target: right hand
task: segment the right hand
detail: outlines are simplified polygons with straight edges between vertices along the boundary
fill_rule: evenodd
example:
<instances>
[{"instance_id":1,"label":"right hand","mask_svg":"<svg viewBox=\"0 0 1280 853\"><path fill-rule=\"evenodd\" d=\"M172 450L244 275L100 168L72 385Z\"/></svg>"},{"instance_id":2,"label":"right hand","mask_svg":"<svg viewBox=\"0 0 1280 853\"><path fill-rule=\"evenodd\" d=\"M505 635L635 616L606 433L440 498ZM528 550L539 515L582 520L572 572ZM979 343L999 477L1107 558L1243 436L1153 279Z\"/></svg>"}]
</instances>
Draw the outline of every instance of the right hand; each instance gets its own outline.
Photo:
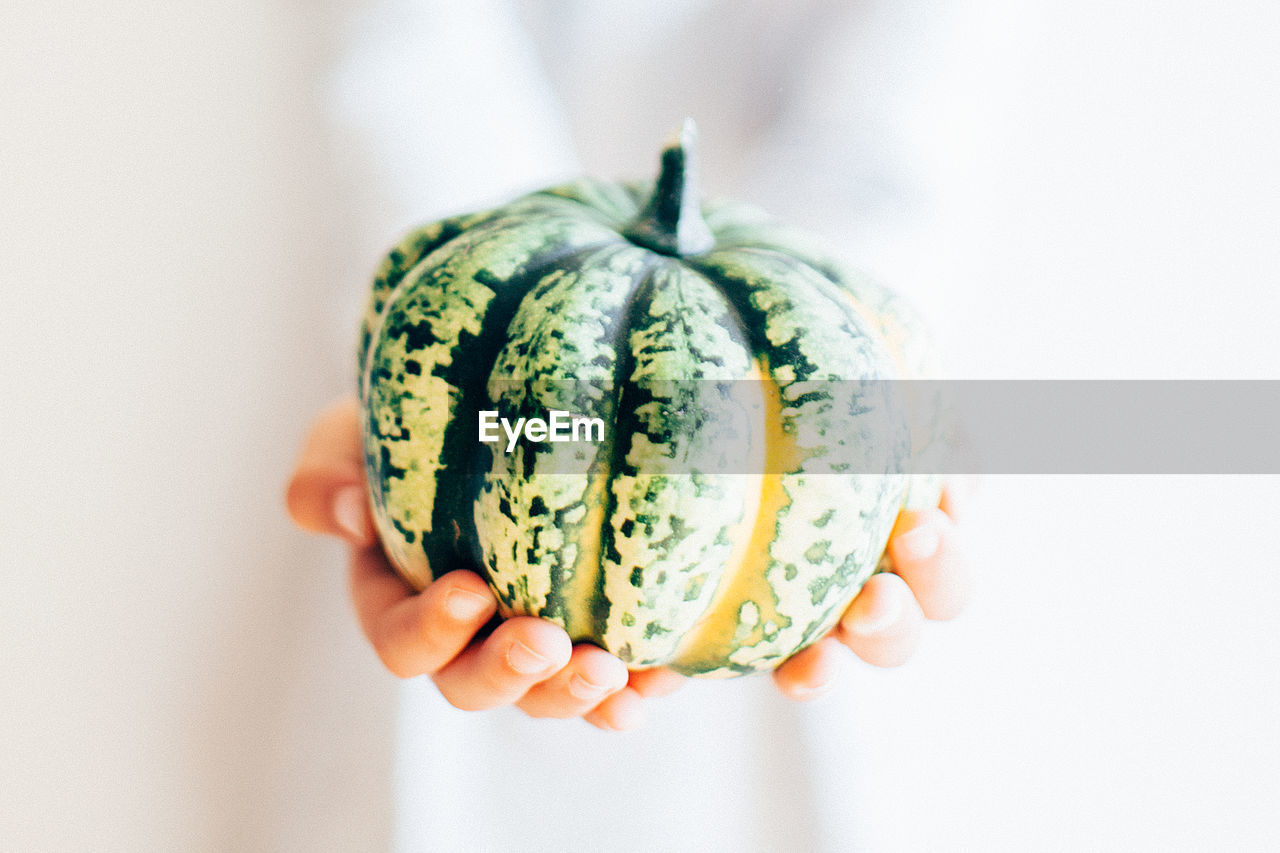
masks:
<instances>
[{"instance_id":1,"label":"right hand","mask_svg":"<svg viewBox=\"0 0 1280 853\"><path fill-rule=\"evenodd\" d=\"M332 405L315 421L287 489L287 504L294 521L303 529L340 538L350 545L349 575L351 595L362 630L389 671L402 678L429 675L450 704L467 711L513 704L533 717L582 717L600 729L621 731L637 727L643 720L643 699L673 691L684 679L668 669L629 672L622 661L592 644L573 646L565 630L551 621L530 616L505 619L487 638L476 636L497 611L497 601L485 581L472 571L457 570L444 574L419 593L397 575L378 543L367 503L358 404L353 398Z\"/></svg>"}]
</instances>

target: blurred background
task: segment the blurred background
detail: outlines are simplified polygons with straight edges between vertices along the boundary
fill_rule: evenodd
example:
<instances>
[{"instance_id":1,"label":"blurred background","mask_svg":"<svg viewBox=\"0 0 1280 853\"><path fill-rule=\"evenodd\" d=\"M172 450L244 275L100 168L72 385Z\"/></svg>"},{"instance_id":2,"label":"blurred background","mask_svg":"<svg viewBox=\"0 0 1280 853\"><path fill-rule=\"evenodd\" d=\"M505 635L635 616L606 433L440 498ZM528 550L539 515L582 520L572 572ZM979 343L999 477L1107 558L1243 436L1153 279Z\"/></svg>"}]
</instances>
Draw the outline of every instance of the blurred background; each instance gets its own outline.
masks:
<instances>
[{"instance_id":1,"label":"blurred background","mask_svg":"<svg viewBox=\"0 0 1280 853\"><path fill-rule=\"evenodd\" d=\"M293 530L282 509L283 484L311 415L352 386L355 321L370 269L404 228L585 171L608 178L651 175L659 146L686 113L700 122L706 191L749 199L842 243L851 259L912 295L930 317L948 354L945 375L962 378L1280 378L1280 8L1273 3L1011 2L481 2L292 0L87 4L10 0L0 11L0 557L0 850L385 850L392 842L397 684L365 646L348 611L340 550ZM1278 849L1280 787L1280 478L988 477L965 524L982 582L973 608L954 624L931 626L917 659L899 672L849 666L856 721L831 704L810 707L856 772L819 805L864 815L849 849Z\"/></svg>"}]
</instances>

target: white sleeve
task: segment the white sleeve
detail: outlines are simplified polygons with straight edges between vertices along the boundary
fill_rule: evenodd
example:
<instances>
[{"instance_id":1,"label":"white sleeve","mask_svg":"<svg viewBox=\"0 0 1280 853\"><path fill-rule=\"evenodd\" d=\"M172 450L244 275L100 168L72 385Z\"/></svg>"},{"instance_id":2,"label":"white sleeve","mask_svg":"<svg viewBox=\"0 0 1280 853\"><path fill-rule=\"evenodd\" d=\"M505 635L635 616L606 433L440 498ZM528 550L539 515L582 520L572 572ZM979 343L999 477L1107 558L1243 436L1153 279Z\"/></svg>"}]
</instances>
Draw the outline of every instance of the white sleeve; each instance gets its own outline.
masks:
<instances>
[{"instance_id":1,"label":"white sleeve","mask_svg":"<svg viewBox=\"0 0 1280 853\"><path fill-rule=\"evenodd\" d=\"M343 164L370 175L386 202L400 208L405 221L422 221L502 202L513 195L553 183L579 172L567 125L535 52L512 7L506 0L387 0L374 6L355 27L349 50L329 85L328 102L339 126L350 133L350 162Z\"/></svg>"}]
</instances>

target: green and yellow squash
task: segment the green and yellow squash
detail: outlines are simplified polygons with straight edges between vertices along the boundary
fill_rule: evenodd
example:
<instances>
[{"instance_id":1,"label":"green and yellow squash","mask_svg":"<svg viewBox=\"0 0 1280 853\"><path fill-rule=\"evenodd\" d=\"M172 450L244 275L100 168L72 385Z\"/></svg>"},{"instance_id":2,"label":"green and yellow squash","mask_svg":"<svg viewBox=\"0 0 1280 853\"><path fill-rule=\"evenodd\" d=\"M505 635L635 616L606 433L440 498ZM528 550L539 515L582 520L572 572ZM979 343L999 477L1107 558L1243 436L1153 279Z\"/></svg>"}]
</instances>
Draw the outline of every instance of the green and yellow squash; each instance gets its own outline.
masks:
<instances>
[{"instance_id":1,"label":"green and yellow squash","mask_svg":"<svg viewBox=\"0 0 1280 853\"><path fill-rule=\"evenodd\" d=\"M876 433L869 420L883 415L880 396L839 400L851 380L890 379L918 369L924 350L911 313L898 297L840 266L805 237L744 204L699 202L690 123L677 141L664 152L658 181L645 186L583 180L532 194L490 211L441 221L411 233L387 255L374 281L360 340L360 384L368 480L377 526L391 563L418 589L453 568L470 568L487 577L506 615L538 615L563 625L575 642L596 643L636 668L667 665L687 674L721 676L771 668L827 632L878 564L911 480L897 465L845 474L827 458ZM488 410L515 419L560 410L603 421L604 440L572 443L480 442L477 413ZM911 486L913 504L937 503L937 484L920 481Z\"/></svg>"}]
</instances>

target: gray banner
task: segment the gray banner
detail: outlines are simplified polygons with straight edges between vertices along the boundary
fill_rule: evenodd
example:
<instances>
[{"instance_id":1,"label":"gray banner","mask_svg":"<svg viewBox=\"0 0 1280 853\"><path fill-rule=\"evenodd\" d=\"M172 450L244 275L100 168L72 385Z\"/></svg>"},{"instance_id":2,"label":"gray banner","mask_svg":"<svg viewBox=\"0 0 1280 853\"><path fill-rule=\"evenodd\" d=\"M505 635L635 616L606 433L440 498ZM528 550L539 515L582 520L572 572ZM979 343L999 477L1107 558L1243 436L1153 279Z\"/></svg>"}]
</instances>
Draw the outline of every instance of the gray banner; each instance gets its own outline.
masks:
<instances>
[{"instance_id":1,"label":"gray banner","mask_svg":"<svg viewBox=\"0 0 1280 853\"><path fill-rule=\"evenodd\" d=\"M793 382L779 386L769 382L699 380L629 385L620 390L597 383L489 383L489 408L476 412L476 429L471 433L503 466L516 465L530 473L582 473L595 464L635 474L730 474L799 473L810 475L887 474L1280 474L1280 380L1170 380L1058 381L1030 380Z\"/></svg>"}]
</instances>

